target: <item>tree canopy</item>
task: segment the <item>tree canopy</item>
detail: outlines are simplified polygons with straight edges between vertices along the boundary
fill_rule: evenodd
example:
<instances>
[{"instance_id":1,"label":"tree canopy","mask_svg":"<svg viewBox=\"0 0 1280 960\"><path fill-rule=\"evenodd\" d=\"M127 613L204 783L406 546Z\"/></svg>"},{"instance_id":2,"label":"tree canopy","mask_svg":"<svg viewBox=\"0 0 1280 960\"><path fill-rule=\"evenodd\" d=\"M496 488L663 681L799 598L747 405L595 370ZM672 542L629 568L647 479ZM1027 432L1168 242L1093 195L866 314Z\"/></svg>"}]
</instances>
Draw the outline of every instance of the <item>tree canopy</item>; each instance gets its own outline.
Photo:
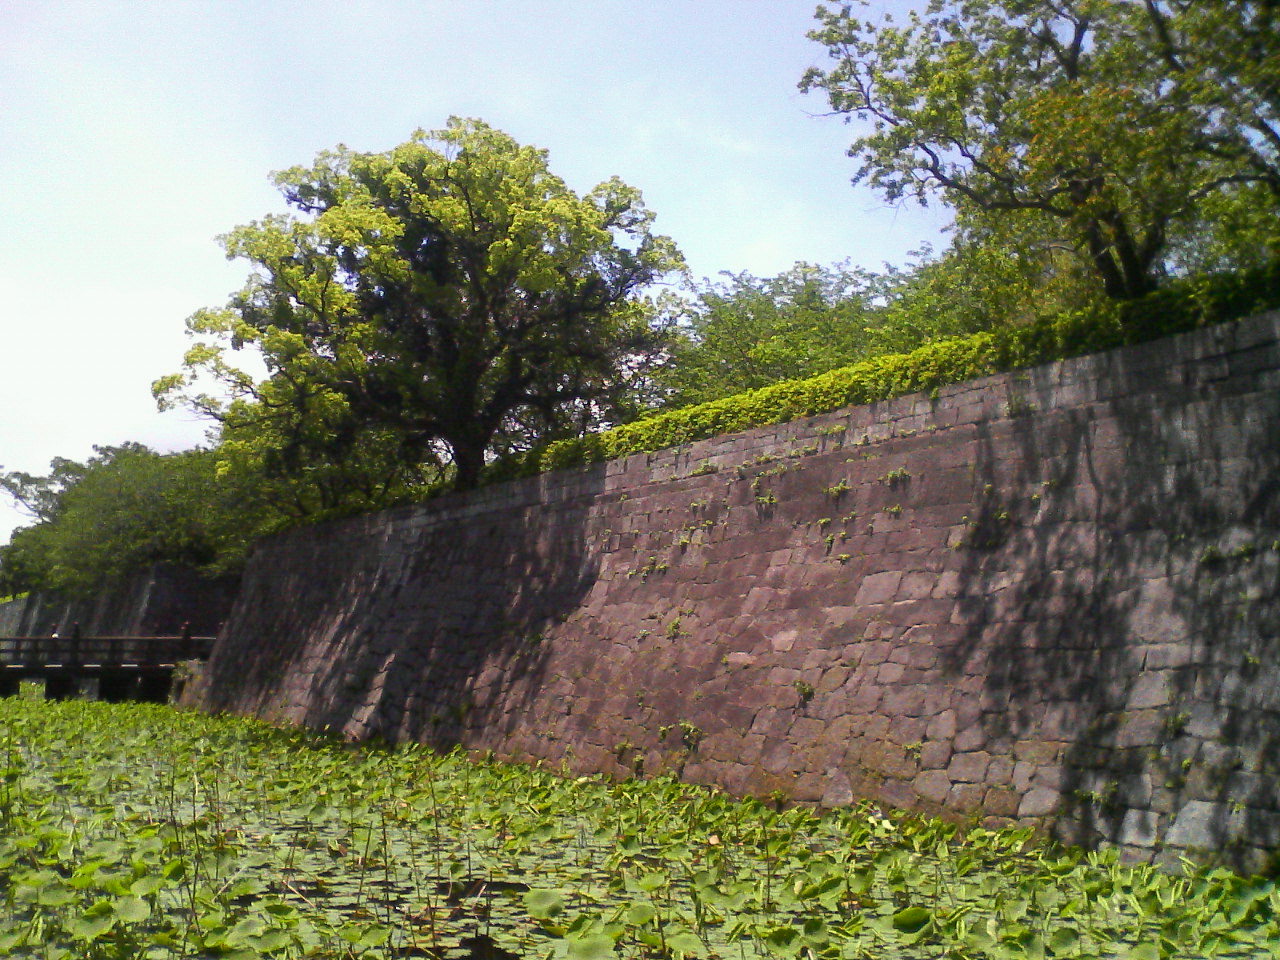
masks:
<instances>
[{"instance_id":1,"label":"tree canopy","mask_svg":"<svg viewBox=\"0 0 1280 960\"><path fill-rule=\"evenodd\" d=\"M768 279L745 273L725 273L722 280L693 285L693 296L670 309L677 323L669 358L656 376L666 406L684 406L827 370L861 356L865 323L877 293L877 277L844 264L827 267L798 262L789 270Z\"/></svg>"},{"instance_id":2,"label":"tree canopy","mask_svg":"<svg viewBox=\"0 0 1280 960\"><path fill-rule=\"evenodd\" d=\"M95 447L95 455L82 463L57 457L46 476L15 472L0 474L0 487L30 511L37 522L15 531L9 544L0 548L0 594L34 589L56 589L82 593L112 578L157 562L174 562L216 573L234 566L244 555L252 541L269 523L272 515L257 498L251 485L216 476L216 454L205 449L162 455L138 443L110 447Z\"/></svg>"},{"instance_id":3,"label":"tree canopy","mask_svg":"<svg viewBox=\"0 0 1280 960\"><path fill-rule=\"evenodd\" d=\"M341 464L383 477L397 463L406 483L423 469L448 470L458 488L474 487L487 457L618 420L632 412L628 387L656 361L661 343L639 298L645 288L682 264L671 240L655 233L639 192L614 178L580 196L550 171L546 154L478 121L453 118L445 129L416 135L386 153L357 153L342 147L320 154L313 165L277 173L276 182L295 214L275 216L238 228L223 239L229 257L246 259L255 269L247 285L224 309L200 311L187 324L200 341L188 352L184 371L154 385L163 404L182 400L223 423L223 444L238 444L246 462L268 463L267 447L283 472ZM232 363L228 351L256 349L266 363L267 376L260 381ZM232 400L196 391L202 375L212 375ZM364 482L358 498L377 498L370 482Z\"/></svg>"},{"instance_id":4,"label":"tree canopy","mask_svg":"<svg viewBox=\"0 0 1280 960\"><path fill-rule=\"evenodd\" d=\"M1156 70L1162 70L1179 97L1178 103L1195 116L1202 139L1201 148L1238 168L1237 181L1261 183L1270 193L1280 197L1280 5L1274 0L1238 0L1212 4L1199 0L1142 0L1141 10L1132 10L1141 46L1154 52Z\"/></svg>"},{"instance_id":5,"label":"tree canopy","mask_svg":"<svg viewBox=\"0 0 1280 960\"><path fill-rule=\"evenodd\" d=\"M816 10L820 27L809 35L827 48L832 65L806 73L801 88L823 90L834 111L863 124L849 151L859 163L854 178L878 188L891 200L940 196L972 224L994 214L1019 225L1020 235L1049 249L1070 249L1080 256L1108 297L1127 299L1148 293L1168 268L1169 249L1188 237L1201 243L1211 207L1261 187L1274 213L1280 194L1274 190L1280 139L1276 136L1280 42L1274 2L1194 3L1187 0L936 0L901 24L861 19L852 5Z\"/></svg>"},{"instance_id":6,"label":"tree canopy","mask_svg":"<svg viewBox=\"0 0 1280 960\"><path fill-rule=\"evenodd\" d=\"M887 266L879 273L841 263L827 267L802 262L773 277L724 273L720 281L692 285L692 297L668 299L663 305L675 321L670 355L653 376L662 407L681 407L813 375L878 355L910 351L928 341L1025 323L1056 311L1084 308L1094 299L1076 264L1059 256L1050 272L1044 266L1055 253L1026 243L1025 224L1012 225L998 217L970 221L941 255L926 246L903 268Z\"/></svg>"}]
</instances>

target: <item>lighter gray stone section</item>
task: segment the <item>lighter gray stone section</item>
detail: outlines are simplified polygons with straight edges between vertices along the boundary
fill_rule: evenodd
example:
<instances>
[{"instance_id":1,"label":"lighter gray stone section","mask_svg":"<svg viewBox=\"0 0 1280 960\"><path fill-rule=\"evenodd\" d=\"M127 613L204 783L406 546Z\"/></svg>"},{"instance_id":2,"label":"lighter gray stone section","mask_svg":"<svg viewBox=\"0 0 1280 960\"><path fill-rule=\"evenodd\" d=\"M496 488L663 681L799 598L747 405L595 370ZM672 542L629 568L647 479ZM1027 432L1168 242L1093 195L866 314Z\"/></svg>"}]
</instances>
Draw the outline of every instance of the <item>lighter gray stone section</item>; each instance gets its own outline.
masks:
<instances>
[{"instance_id":1,"label":"lighter gray stone section","mask_svg":"<svg viewBox=\"0 0 1280 960\"><path fill-rule=\"evenodd\" d=\"M1120 826L1117 839L1120 844L1125 845L1145 847L1149 848L1155 845L1157 837L1156 831L1158 819L1157 815L1151 811L1134 809L1127 811Z\"/></svg>"},{"instance_id":2,"label":"lighter gray stone section","mask_svg":"<svg viewBox=\"0 0 1280 960\"><path fill-rule=\"evenodd\" d=\"M1230 837L1239 835L1245 826L1244 811L1233 812L1227 803L1202 801L1189 801L1181 809L1166 837L1166 842L1172 846L1188 848L1215 849Z\"/></svg>"},{"instance_id":3,"label":"lighter gray stone section","mask_svg":"<svg viewBox=\"0 0 1280 960\"><path fill-rule=\"evenodd\" d=\"M1056 812L1061 796L1058 791L1046 788L1037 788L1028 792L1023 798L1018 809L1018 817L1037 817L1046 816Z\"/></svg>"},{"instance_id":4,"label":"lighter gray stone section","mask_svg":"<svg viewBox=\"0 0 1280 960\"><path fill-rule=\"evenodd\" d=\"M1128 705L1130 709L1139 709L1164 706L1171 701L1171 693L1168 675L1164 672L1147 672L1140 675L1135 682L1129 697Z\"/></svg>"},{"instance_id":5,"label":"lighter gray stone section","mask_svg":"<svg viewBox=\"0 0 1280 960\"><path fill-rule=\"evenodd\" d=\"M825 807L837 807L851 805L854 800L851 783L847 775L837 768L827 769L827 777L821 799L821 805Z\"/></svg>"}]
</instances>

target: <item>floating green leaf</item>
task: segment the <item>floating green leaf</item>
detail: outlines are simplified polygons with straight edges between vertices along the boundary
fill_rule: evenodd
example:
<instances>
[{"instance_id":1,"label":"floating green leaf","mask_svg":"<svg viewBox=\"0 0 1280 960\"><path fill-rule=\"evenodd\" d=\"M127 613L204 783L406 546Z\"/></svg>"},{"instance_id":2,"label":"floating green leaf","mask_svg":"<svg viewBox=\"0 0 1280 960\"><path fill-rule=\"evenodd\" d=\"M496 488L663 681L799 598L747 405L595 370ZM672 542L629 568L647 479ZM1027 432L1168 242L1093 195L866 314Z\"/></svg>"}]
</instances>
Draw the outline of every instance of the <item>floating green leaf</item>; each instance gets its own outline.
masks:
<instances>
[{"instance_id":1,"label":"floating green leaf","mask_svg":"<svg viewBox=\"0 0 1280 960\"><path fill-rule=\"evenodd\" d=\"M892 922L894 928L899 931L910 934L916 933L928 923L933 916L929 909L919 906L911 906L901 910L894 914Z\"/></svg>"},{"instance_id":2,"label":"floating green leaf","mask_svg":"<svg viewBox=\"0 0 1280 960\"><path fill-rule=\"evenodd\" d=\"M614 956L614 940L607 935L595 934L590 934L582 937L571 937L567 939L567 947L568 956L574 960L608 960Z\"/></svg>"},{"instance_id":3,"label":"floating green leaf","mask_svg":"<svg viewBox=\"0 0 1280 960\"><path fill-rule=\"evenodd\" d=\"M525 894L524 903L530 915L536 919L551 919L563 912L564 902L560 894L550 890L532 890Z\"/></svg>"}]
</instances>

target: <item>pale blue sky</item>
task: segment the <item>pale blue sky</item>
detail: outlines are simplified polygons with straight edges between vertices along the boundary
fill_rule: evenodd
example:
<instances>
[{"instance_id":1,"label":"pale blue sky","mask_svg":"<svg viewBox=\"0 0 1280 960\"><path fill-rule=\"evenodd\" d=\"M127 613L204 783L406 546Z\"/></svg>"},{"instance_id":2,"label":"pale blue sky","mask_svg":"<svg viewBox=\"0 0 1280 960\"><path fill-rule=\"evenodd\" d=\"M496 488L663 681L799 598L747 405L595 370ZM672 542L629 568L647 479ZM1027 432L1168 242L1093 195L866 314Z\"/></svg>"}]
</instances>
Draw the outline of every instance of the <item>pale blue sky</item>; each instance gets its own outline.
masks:
<instances>
[{"instance_id":1,"label":"pale blue sky","mask_svg":"<svg viewBox=\"0 0 1280 960\"><path fill-rule=\"evenodd\" d=\"M418 128L437 129L452 114L475 117L550 151L551 167L579 191L615 174L642 190L661 231L675 238L696 277L743 270L767 276L800 261L900 264L922 242L938 243L942 212L888 208L875 194L850 187L849 126L823 113L824 101L796 90L797 79L826 53L807 38L815 2L802 0L5 0L0 36L0 468L43 472L52 456L84 458L92 445L137 440L169 451L200 443L206 426L184 414L156 414L148 384L177 367L186 344L181 321L198 307L220 305L245 277L245 265L225 262L215 236L282 206L267 177L340 142L359 150L387 150ZM0 543L23 516L0 505ZM905 10L909 0L884 0L872 9Z\"/></svg>"}]
</instances>

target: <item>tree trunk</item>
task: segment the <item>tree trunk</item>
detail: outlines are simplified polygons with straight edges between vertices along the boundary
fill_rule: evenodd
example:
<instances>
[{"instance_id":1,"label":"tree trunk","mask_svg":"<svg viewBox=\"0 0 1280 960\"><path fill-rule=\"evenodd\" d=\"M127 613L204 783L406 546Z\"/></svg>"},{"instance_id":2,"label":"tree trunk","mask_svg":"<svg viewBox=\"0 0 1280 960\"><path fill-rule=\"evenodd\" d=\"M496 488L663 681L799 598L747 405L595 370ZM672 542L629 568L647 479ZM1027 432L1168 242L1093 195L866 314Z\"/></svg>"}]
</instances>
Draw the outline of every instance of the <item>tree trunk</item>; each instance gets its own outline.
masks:
<instances>
[{"instance_id":1,"label":"tree trunk","mask_svg":"<svg viewBox=\"0 0 1280 960\"><path fill-rule=\"evenodd\" d=\"M453 489L460 492L473 490L479 485L484 465L484 456L486 445L482 442L449 441L455 470Z\"/></svg>"},{"instance_id":2,"label":"tree trunk","mask_svg":"<svg viewBox=\"0 0 1280 960\"><path fill-rule=\"evenodd\" d=\"M1111 299L1122 300L1136 299L1150 292L1156 287L1149 273L1150 263L1141 264L1135 256L1123 257L1117 256L1116 244L1105 237L1101 226L1095 222L1086 227L1085 234L1090 259L1095 273L1102 281L1105 294Z\"/></svg>"}]
</instances>

